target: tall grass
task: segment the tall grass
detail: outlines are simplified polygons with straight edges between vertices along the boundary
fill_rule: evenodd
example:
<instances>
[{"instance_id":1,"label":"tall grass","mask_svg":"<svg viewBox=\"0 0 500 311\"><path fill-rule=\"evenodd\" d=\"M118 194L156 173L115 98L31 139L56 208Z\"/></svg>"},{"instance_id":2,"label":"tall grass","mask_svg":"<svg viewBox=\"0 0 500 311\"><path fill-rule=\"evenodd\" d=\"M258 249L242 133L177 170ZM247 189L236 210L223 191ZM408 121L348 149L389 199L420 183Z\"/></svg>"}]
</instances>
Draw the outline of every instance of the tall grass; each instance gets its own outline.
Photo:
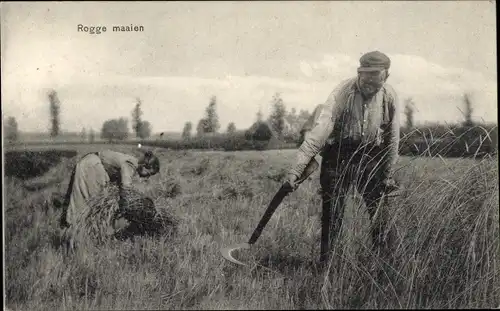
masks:
<instances>
[{"instance_id":1,"label":"tall grass","mask_svg":"<svg viewBox=\"0 0 500 311\"><path fill-rule=\"evenodd\" d=\"M500 294L499 252L498 179L498 166L496 162L488 160L472 163L460 160L450 164L442 163L442 172L435 174L436 167L426 168L425 162L416 168L414 172L406 170L405 174L408 179L405 184L409 191L397 199L392 206L391 222L395 223L399 242L393 253L394 260L389 264L372 259L370 252L362 247L357 259L353 253L344 251L350 245L355 244L355 239L347 238L343 240L344 258L337 257L333 263L334 268L327 283L330 287L351 289L323 299L330 308L342 305L349 307L435 308L478 308L498 305ZM360 295L365 298L361 302L345 305L347 296L357 300ZM371 268L379 272L375 277L368 272Z\"/></svg>"},{"instance_id":2,"label":"tall grass","mask_svg":"<svg viewBox=\"0 0 500 311\"><path fill-rule=\"evenodd\" d=\"M477 160L428 158L402 159L398 174L410 191L392 201L391 216L397 230L398 240L392 262L383 263L379 257L370 253L369 220L358 197L350 199L342 232L328 272L321 272L315 265L319 255L320 199L317 193L319 172L286 199L273 216L254 248L239 252L237 256L250 263L249 267L240 267L222 259L218 252L221 246L247 240L293 159L293 153L288 151L221 153L206 153L159 151L162 163L161 173L139 186L153 197L157 205L174 213L179 221L176 234L159 237L139 237L125 241L111 241L100 247L78 248L75 253L66 255L59 239L58 218L60 211L50 204L52 193L64 193L69 177L61 183L30 193L19 180L7 179L5 185L6 305L13 310L119 309L256 309L339 308L456 308L497 307L500 303L500 280L498 194L498 165L496 159Z\"/></svg>"}]
</instances>

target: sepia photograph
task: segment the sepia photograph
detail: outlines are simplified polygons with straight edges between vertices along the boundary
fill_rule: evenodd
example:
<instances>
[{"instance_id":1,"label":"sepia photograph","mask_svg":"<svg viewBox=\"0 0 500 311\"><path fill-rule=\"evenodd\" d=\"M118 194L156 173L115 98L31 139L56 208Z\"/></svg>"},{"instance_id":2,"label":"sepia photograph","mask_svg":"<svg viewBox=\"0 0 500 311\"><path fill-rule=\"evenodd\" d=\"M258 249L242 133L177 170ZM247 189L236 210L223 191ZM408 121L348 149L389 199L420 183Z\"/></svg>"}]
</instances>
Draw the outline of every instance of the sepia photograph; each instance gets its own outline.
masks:
<instances>
[{"instance_id":1,"label":"sepia photograph","mask_svg":"<svg viewBox=\"0 0 500 311\"><path fill-rule=\"evenodd\" d=\"M158 310L437 309L500 308L500 224L499 207L496 1L57 1L4 1L0 3L1 26L2 189L4 310Z\"/></svg>"}]
</instances>

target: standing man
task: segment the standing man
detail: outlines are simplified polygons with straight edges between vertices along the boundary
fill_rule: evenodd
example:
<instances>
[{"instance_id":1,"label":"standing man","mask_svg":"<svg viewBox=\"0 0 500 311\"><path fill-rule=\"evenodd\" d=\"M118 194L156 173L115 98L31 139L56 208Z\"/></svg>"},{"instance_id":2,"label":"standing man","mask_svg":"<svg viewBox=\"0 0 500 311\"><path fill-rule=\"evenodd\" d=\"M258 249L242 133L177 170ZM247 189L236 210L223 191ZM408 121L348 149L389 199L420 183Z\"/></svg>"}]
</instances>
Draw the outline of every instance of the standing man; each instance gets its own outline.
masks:
<instances>
[{"instance_id":1,"label":"standing man","mask_svg":"<svg viewBox=\"0 0 500 311\"><path fill-rule=\"evenodd\" d=\"M386 83L389 76L390 58L377 50L365 54L361 57L357 76L343 81L335 88L321 108L311 129L305 138L298 151L296 163L291 169L285 182L293 189L297 187L295 183L311 159L321 151L322 160L320 178L322 197L322 229L320 261L325 264L328 259L331 245L340 231L345 207L345 198L350 185L353 184L362 196L370 216L372 237L374 245L388 251L395 234L390 230L387 238L383 237L388 220L386 201L380 202L386 193L396 188L392 178L394 165L398 158L400 127L398 97L393 88Z\"/></svg>"}]
</instances>

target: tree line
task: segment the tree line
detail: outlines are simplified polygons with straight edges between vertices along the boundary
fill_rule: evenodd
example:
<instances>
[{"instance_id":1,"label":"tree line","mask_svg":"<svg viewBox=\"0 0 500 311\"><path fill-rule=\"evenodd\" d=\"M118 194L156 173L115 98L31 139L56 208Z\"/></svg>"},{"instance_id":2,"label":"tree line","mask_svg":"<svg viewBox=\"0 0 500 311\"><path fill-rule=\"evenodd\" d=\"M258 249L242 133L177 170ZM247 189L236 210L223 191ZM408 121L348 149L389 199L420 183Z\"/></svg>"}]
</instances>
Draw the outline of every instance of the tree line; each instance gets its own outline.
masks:
<instances>
[{"instance_id":1,"label":"tree line","mask_svg":"<svg viewBox=\"0 0 500 311\"><path fill-rule=\"evenodd\" d=\"M111 119L104 122L101 131L101 138L110 141L108 142L127 140L129 136L128 119L124 117L119 117L121 118ZM150 122L142 119L143 114L142 105L143 104L140 98L136 98L136 103L131 113L132 117L132 125L133 133L135 133L135 137L143 140L148 138L151 136L152 128Z\"/></svg>"},{"instance_id":2,"label":"tree line","mask_svg":"<svg viewBox=\"0 0 500 311\"><path fill-rule=\"evenodd\" d=\"M129 138L129 130L128 119L124 117L112 119L104 121L100 130L100 138L110 142L117 141L121 141ZM56 90L50 90L47 95L49 106L49 134L52 139L61 136L61 103ZM140 98L136 98L136 102L131 114L132 120L132 129L135 134L136 138L145 139L150 138L152 131L152 127L149 121L143 120L142 102ZM19 140L19 127L15 117L7 117L5 124L5 137L8 142L15 142ZM95 141L97 134L92 127L88 132L84 126L80 133L80 139L91 143Z\"/></svg>"},{"instance_id":3,"label":"tree line","mask_svg":"<svg viewBox=\"0 0 500 311\"><path fill-rule=\"evenodd\" d=\"M217 97L213 95L210 99L204 115L196 124L196 129L191 121L186 122L182 130L182 143L177 144L183 148L210 148L220 146L230 150L230 144L235 144L236 148L252 148L261 149L266 147L281 146L285 143L299 145L303 139L302 132L303 125L313 116L306 110L301 110L297 112L295 108L288 110L284 101L279 93L275 93L271 100L271 113L265 120L261 108L257 112L253 123L249 128L241 130L237 129L234 122L230 122L224 132L220 131L221 127L217 109ZM484 153L489 153L497 151L497 126L487 126L473 121L473 105L469 94L463 94L463 123L448 125L440 124L416 126L414 121L415 113L415 101L411 98L406 98L403 102L405 118L401 127L401 146L402 154L412 154L416 155L427 152L432 149L434 153L453 150L461 150L465 149L470 153L477 149ZM130 138L128 120L125 116L104 121L100 131L100 139L110 142L124 141ZM132 129L136 139L145 140L151 136L152 126L147 120L143 120L143 101L137 97L131 112ZM48 94L50 117L50 137L55 138L61 134L61 103L55 90L51 90ZM19 130L17 120L13 117L8 117L4 124L6 142L16 142L19 138ZM84 127L80 134L81 140L91 143L96 140L96 132L91 128L88 132ZM278 143L273 145L268 143L273 140Z\"/></svg>"},{"instance_id":4,"label":"tree line","mask_svg":"<svg viewBox=\"0 0 500 311\"><path fill-rule=\"evenodd\" d=\"M302 126L311 115L307 110L300 110L299 114L294 107L289 112L280 94L276 92L271 101L271 113L268 118L264 120L262 110L259 109L253 124L247 129L238 131L233 121L229 123L225 132L220 132L220 124L217 109L217 99L215 95L211 97L208 105L205 110L205 116L197 122L196 130L193 134L193 122L190 121L186 122L182 130L182 138L186 140L192 139L195 137L205 137L220 134L231 135L235 135L243 133L247 139L251 139L265 141L275 137L280 140L290 141L298 138Z\"/></svg>"},{"instance_id":5,"label":"tree line","mask_svg":"<svg viewBox=\"0 0 500 311\"><path fill-rule=\"evenodd\" d=\"M463 118L462 122L451 124L436 123L417 126L414 124L415 104L412 98L408 98L404 100L404 109L405 121L401 128L400 154L409 155L424 155L433 156L438 154L449 157L478 156L482 156L496 153L498 149L498 126L495 124L488 124L477 122L473 120L473 104L470 95L466 93L462 95L463 107Z\"/></svg>"}]
</instances>

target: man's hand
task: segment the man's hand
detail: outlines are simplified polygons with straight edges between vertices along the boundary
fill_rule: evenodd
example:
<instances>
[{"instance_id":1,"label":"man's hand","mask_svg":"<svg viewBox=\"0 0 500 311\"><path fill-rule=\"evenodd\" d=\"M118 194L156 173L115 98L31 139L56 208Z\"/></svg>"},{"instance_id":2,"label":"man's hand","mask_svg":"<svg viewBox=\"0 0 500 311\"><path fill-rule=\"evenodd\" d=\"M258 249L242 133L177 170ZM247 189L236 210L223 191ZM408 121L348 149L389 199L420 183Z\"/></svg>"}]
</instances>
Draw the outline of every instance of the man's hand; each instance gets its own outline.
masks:
<instances>
[{"instance_id":1,"label":"man's hand","mask_svg":"<svg viewBox=\"0 0 500 311\"><path fill-rule=\"evenodd\" d=\"M295 174L288 174L284 181L283 186L288 190L293 192L294 191L298 188L298 184L296 182L298 178Z\"/></svg>"}]
</instances>

